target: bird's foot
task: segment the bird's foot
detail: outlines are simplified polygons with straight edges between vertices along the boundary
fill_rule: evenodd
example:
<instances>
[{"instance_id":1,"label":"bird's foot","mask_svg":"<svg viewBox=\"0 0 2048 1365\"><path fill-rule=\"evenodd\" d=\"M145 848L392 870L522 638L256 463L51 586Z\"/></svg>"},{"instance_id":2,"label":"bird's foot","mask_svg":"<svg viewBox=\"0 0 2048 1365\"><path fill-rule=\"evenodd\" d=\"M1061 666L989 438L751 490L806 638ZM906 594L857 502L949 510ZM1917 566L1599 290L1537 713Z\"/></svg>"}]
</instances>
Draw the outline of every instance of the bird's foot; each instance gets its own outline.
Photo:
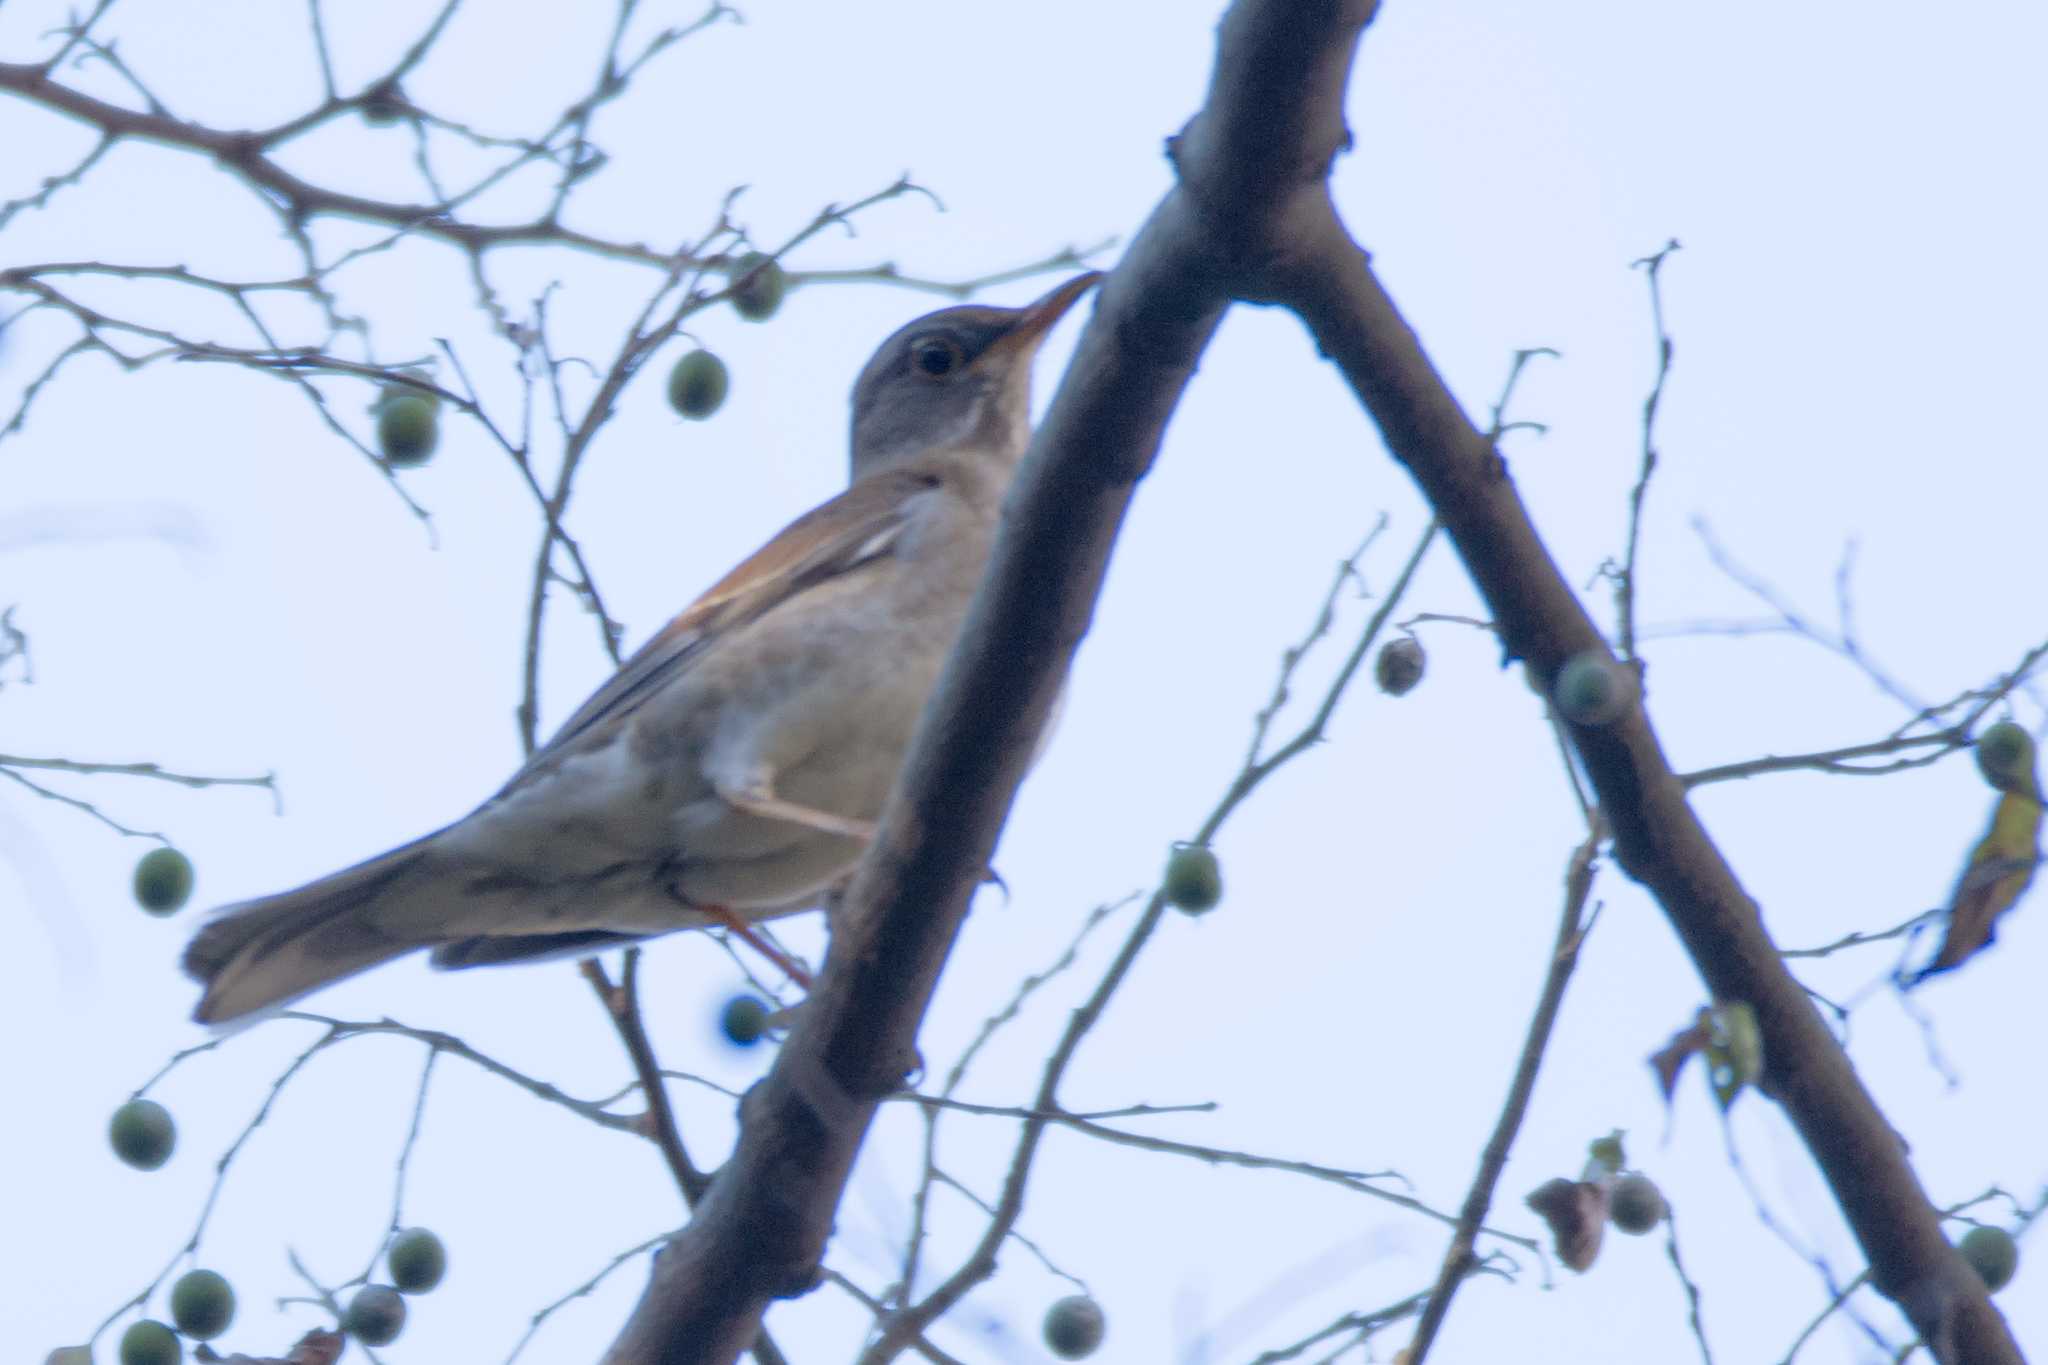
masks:
<instances>
[{"instance_id":1,"label":"bird's foot","mask_svg":"<svg viewBox=\"0 0 2048 1365\"><path fill-rule=\"evenodd\" d=\"M808 994L813 984L810 972L741 916L724 906L705 904L695 907L735 935L772 963Z\"/></svg>"}]
</instances>

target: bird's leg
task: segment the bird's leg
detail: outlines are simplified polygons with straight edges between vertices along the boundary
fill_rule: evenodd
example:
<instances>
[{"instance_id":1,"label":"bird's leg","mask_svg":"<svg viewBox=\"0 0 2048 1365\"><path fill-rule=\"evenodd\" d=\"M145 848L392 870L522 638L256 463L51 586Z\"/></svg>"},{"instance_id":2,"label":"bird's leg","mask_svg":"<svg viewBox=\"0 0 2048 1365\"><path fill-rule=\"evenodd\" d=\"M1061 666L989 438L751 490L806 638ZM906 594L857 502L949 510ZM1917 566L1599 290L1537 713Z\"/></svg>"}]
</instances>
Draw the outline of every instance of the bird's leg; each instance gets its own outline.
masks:
<instances>
[{"instance_id":1,"label":"bird's leg","mask_svg":"<svg viewBox=\"0 0 2048 1365\"><path fill-rule=\"evenodd\" d=\"M812 986L810 973L758 931L745 919L725 906L713 904L694 904L695 908L734 934L773 964L808 994Z\"/></svg>"},{"instance_id":2,"label":"bird's leg","mask_svg":"<svg viewBox=\"0 0 2048 1365\"><path fill-rule=\"evenodd\" d=\"M746 785L738 787L715 786L718 797L737 810L760 817L798 825L826 833L867 842L872 840L876 831L875 822L841 816L782 799L774 793L771 779L765 774L757 773L750 777Z\"/></svg>"}]
</instances>

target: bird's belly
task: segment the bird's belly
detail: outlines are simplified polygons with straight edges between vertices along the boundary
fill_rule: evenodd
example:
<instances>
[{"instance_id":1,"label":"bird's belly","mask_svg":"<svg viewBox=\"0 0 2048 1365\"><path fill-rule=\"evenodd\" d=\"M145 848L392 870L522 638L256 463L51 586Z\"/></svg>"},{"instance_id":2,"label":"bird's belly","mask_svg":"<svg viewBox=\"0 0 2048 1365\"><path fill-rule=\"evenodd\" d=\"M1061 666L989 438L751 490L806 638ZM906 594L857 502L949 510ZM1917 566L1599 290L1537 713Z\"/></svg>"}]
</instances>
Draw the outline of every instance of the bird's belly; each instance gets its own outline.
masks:
<instances>
[{"instance_id":1,"label":"bird's belly","mask_svg":"<svg viewBox=\"0 0 2048 1365\"><path fill-rule=\"evenodd\" d=\"M696 905L715 905L743 913L793 906L819 894L850 871L866 850L863 841L740 812L713 799L677 812L679 858L666 870L668 885L675 895Z\"/></svg>"}]
</instances>

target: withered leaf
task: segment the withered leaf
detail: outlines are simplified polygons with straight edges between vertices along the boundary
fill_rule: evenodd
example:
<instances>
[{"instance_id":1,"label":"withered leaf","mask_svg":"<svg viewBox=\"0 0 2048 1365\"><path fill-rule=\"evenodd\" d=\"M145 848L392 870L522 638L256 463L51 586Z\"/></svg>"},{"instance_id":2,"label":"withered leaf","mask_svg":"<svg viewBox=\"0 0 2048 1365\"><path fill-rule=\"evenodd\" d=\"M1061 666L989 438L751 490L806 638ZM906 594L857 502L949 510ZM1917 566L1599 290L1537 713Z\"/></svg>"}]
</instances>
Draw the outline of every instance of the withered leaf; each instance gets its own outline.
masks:
<instances>
[{"instance_id":1,"label":"withered leaf","mask_svg":"<svg viewBox=\"0 0 2048 1365\"><path fill-rule=\"evenodd\" d=\"M1650 1056L1649 1061L1658 1080L1660 1091L1667 1107L1671 1102L1678 1076L1687 1060L1706 1049L1711 1040L1710 1012L1703 1008L1697 1014L1693 1024L1673 1035L1666 1045Z\"/></svg>"},{"instance_id":2,"label":"withered leaf","mask_svg":"<svg viewBox=\"0 0 2048 1365\"><path fill-rule=\"evenodd\" d=\"M2042 801L2028 791L2009 791L1996 803L1988 831L1972 850L1949 900L1947 932L1933 960L1911 980L1913 985L1931 975L1952 969L1995 942L1995 922L2015 905L2032 881L2039 860L2038 839L2043 817Z\"/></svg>"},{"instance_id":3,"label":"withered leaf","mask_svg":"<svg viewBox=\"0 0 2048 1365\"><path fill-rule=\"evenodd\" d=\"M1598 1255L1608 1214L1609 1181L1591 1182L1556 1178L1542 1184L1525 1198L1528 1206L1545 1220L1551 1231L1558 1257L1568 1267L1576 1272L1584 1272L1593 1264Z\"/></svg>"}]
</instances>

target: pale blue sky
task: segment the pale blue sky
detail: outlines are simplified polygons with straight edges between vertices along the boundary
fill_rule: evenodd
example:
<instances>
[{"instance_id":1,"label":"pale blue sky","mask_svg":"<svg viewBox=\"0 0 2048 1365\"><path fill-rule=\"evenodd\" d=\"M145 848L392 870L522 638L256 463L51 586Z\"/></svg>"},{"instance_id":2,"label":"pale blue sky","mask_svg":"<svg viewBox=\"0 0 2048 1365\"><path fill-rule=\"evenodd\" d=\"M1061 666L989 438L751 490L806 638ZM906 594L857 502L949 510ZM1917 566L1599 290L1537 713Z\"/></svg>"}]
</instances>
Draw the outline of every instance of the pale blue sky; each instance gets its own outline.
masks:
<instances>
[{"instance_id":1,"label":"pale blue sky","mask_svg":"<svg viewBox=\"0 0 2048 1365\"><path fill-rule=\"evenodd\" d=\"M1540 7L1390 4L1359 59L1337 198L1447 379L1482 420L1517 346L1561 350L1527 375L1512 415L1551 428L1508 443L1509 461L1563 571L1581 585L1620 544L1654 354L1638 256L1682 239L1664 278L1676 354L1641 562L1646 623L1755 614L1704 556L1692 520L1823 620L1845 542L1859 543L1855 605L1869 648L1930 700L1982 683L2048 633L2037 587L2045 444L2033 411L2043 372L2042 15L2015 4L1926 15L1904 7ZM460 815L516 763L517 661L535 518L505 459L460 424L404 487L432 511L440 546L288 390L226 369L165 365L127 376L89 359L44 396L27 431L0 446L0 528L83 527L64 544L0 544L0 600L33 636L37 682L0 695L0 750L281 776L284 819L259 795L103 783L76 789L194 855L202 905L282 888ZM1169 924L1073 1071L1070 1105L1219 1103L1151 1127L1184 1140L1407 1175L1421 1198L1456 1207L1521 1041L1577 820L1538 702L1477 631L1435 627L1425 684L1398 703L1360 691L1320 748L1273 781L1219 840L1228 897L1204 922ZM970 276L1131 231L1169 183L1161 146L1202 97L1215 11L1050 2L1029 7L764 5L670 53L594 131L614 159L577 201L594 231L664 242L701 231L729 186L765 241L910 169L949 209L905 199L796 254L798 269L894 261L924 276ZM942 1066L1019 976L1053 959L1091 906L1145 885L1233 774L1281 649L1304 628L1337 560L1386 512L1367 578L1383 587L1423 522L1420 500L1290 317L1240 309L1219 334L1136 501L1053 748L1024 789L998 860L1014 894L983 898L934 1007L923 1050ZM19 928L0 969L14 1175L0 1184L0 1324L34 1353L80 1338L183 1242L218 1154L307 1032L273 1023L190 1065L158 1093L182 1123L178 1158L142 1176L105 1152L104 1116L176 1048L201 1040L174 957L195 916L149 921L126 894L137 845L25 794L0 796L0 913ZM1022 1229L1104 1301L1114 1361L1237 1360L1423 1286L1443 1249L1438 1227L1320 1184L1101 1147L1054 1133ZM845 392L875 341L934 300L866 285L802 290L767 327L708 312L694 330L732 365L733 400L711 423L679 424L649 375L589 459L571 520L633 642L843 476ZM1755 1219L1696 1079L1667 1123L1642 1061L1702 998L1656 907L1610 868L1595 891L1604 904L1499 1199L1497 1222L1533 1233L1519 1198L1617 1126L1672 1198L1717 1360L1776 1360L1825 1299L1815 1274ZM452 1267L387 1360L502 1360L530 1313L681 1215L657 1156L444 1059L413 1165L407 1218L442 1230ZM370 1040L330 1052L292 1086L241 1158L201 1255L242 1290L237 1348L277 1350L316 1319L269 1304L296 1291L285 1247L334 1280L356 1273L384 1222L421 1050ZM1990 799L1966 758L1882 782L1783 776L1704 792L1700 811L1787 945L1892 925L1942 897ZM2025 1033L2048 945L2048 912L2024 903L1993 953L1923 994L1959 1089L1928 1065L1917 1027L1883 996L1857 1013L1852 1052L1939 1202L2044 1188L2039 1066ZM1650 712L1679 768L1878 738L1905 717L1857 674L1809 645L1772 637L1658 640L1649 651ZM99 256L258 275L291 265L267 218L188 158L136 146L0 236L0 263ZM1637 1362L1691 1358L1682 1294L1655 1240L1615 1239L1590 1275L1468 1286L1438 1358ZM607 1025L567 966L439 978L408 962L318 995L316 1010L445 1029L583 1095L611 1091L628 1072ZM317 89L297 7L117 8L120 49L180 112L230 126L285 118ZM464 16L412 91L489 129L528 130L583 88L600 38L556 6L497 5ZM353 282L388 358L452 339L495 401L514 392L453 254L416 244L366 261ZM684 936L649 953L653 1024L666 1062L740 1086L767 1061L721 1050L706 1022L736 978L722 953ZM918 1158L906 1113L881 1124L845 1207L831 1264L875 1289L888 1281ZM1750 1098L1732 1132L1774 1215L1848 1277L1860 1262L1788 1125ZM642 271L509 253L492 264L512 300L552 279L566 349L600 353L648 281ZM939 1343L968 1361L1036 1361L1038 1316L1066 1287L1016 1247ZM1070 980L983 1060L971 1098L1020 1103L1076 992L1105 962L1113 925ZM411 194L403 136L340 125L307 142L297 163L370 193ZM85 144L75 127L0 100L0 198L23 193ZM637 1265L555 1320L522 1359L588 1361L640 1290ZM425 10L392 3L329 18L345 89L389 59ZM543 703L557 721L607 670L587 621L557 599ZM845 1360L863 1316L829 1290L770 1316L796 1360ZM949 1171L990 1194L1009 1153L1009 1124L956 1119L944 1155ZM2001 1302L2025 1348L2048 1353L2048 1273L2034 1244ZM64 7L18 1L0 11L0 60L29 60ZM1471 613L1475 597L1446 549L1424 569L1412 609ZM707 1160L726 1138L730 1105L683 1090L691 1138ZM1817 988L1847 995L1893 961L1880 949L1811 970ZM1838 1319L1799 1358L1862 1361L1870 1342ZM0 358L10 397L53 331L28 328ZM1078 330L1069 322L1040 363L1042 396Z\"/></svg>"}]
</instances>

